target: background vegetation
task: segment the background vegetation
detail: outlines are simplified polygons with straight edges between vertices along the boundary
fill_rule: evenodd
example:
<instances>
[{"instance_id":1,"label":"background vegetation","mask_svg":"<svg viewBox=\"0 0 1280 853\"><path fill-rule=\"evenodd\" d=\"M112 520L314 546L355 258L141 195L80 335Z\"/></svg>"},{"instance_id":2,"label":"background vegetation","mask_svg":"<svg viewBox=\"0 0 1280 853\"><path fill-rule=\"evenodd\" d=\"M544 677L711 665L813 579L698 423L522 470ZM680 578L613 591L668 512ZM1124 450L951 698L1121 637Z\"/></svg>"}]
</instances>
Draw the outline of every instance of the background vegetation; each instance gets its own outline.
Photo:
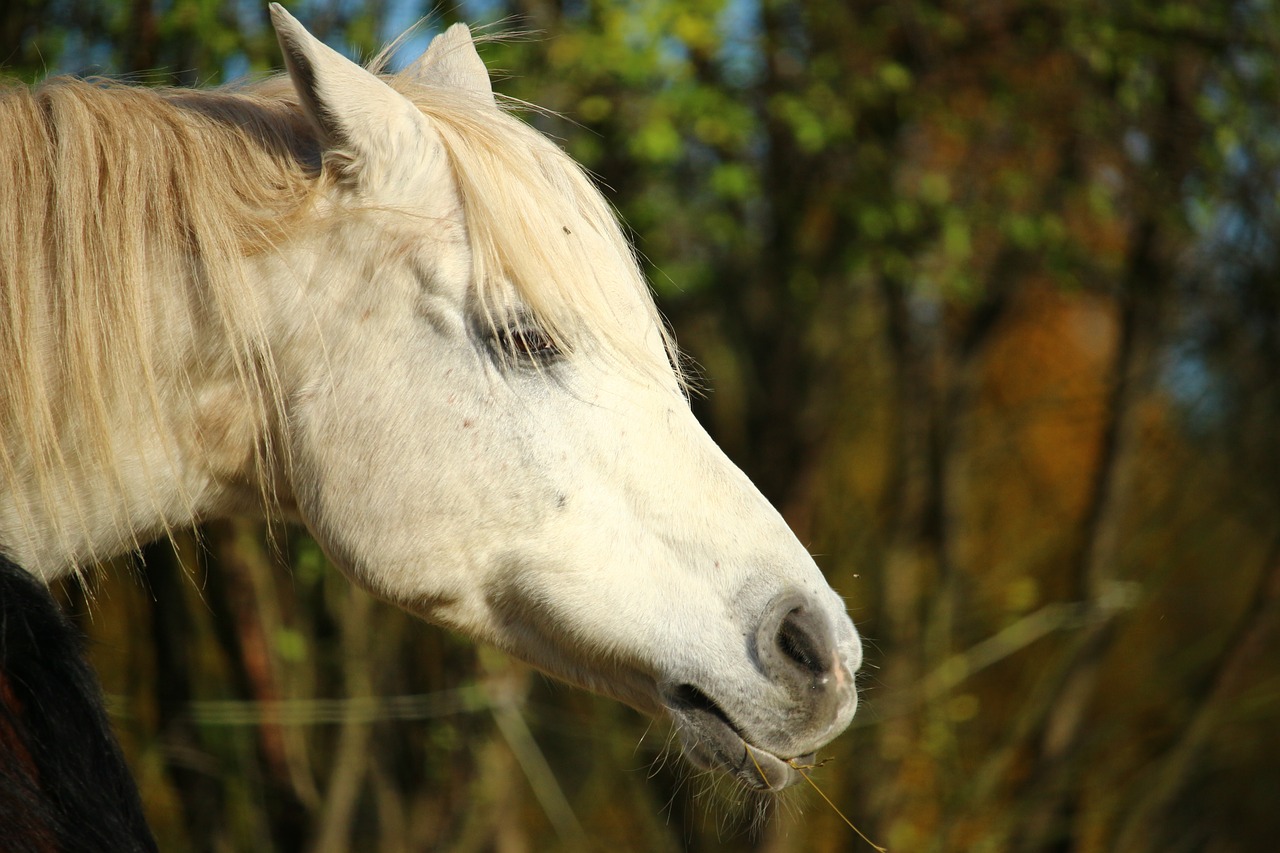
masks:
<instances>
[{"instance_id":1,"label":"background vegetation","mask_svg":"<svg viewBox=\"0 0 1280 853\"><path fill-rule=\"evenodd\" d=\"M1280 831L1280 248L1280 12L1272 0L898 0L465 0L434 15L424 33L457 18L533 34L483 48L501 91L560 112L565 120L529 115L599 176L645 254L662 306L711 389L694 407L717 439L781 508L848 602L869 643L863 711L814 778L867 835L896 851L1253 851L1272 848ZM867 849L810 790L764 804L687 772L672 756L667 732L622 707L553 685L500 657L416 622L350 588L303 535L290 531L271 548L254 522L229 522L145 552L146 572L122 562L90 591L64 590L86 625L163 850L695 850L829 851ZM262 3L203 0L9 0L0 11L0 56L9 74L108 73L151 83L211 84L280 65ZM292 11L338 48L364 56L430 9L412 0L304 0Z\"/></svg>"}]
</instances>

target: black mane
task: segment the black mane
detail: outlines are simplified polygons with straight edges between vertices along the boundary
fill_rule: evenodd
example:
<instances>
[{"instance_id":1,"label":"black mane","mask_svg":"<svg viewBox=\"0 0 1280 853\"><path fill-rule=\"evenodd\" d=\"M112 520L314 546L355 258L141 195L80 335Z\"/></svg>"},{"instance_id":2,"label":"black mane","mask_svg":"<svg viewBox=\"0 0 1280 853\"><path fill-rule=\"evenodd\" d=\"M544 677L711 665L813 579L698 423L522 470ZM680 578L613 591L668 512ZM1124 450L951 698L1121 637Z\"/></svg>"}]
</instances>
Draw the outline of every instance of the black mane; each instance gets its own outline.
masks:
<instances>
[{"instance_id":1,"label":"black mane","mask_svg":"<svg viewBox=\"0 0 1280 853\"><path fill-rule=\"evenodd\" d=\"M0 850L4 853L129 853L158 849L145 821L139 794L109 723L100 686L83 653L83 639L42 583L0 554Z\"/></svg>"}]
</instances>

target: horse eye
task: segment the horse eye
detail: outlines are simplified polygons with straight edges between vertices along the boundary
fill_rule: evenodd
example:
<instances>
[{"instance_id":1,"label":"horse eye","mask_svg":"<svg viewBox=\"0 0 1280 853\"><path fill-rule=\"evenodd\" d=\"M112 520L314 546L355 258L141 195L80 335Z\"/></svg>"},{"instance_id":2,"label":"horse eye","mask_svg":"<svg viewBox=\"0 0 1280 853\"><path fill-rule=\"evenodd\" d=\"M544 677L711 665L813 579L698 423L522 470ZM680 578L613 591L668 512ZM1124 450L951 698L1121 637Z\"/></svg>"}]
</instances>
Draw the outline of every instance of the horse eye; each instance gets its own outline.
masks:
<instances>
[{"instance_id":1,"label":"horse eye","mask_svg":"<svg viewBox=\"0 0 1280 853\"><path fill-rule=\"evenodd\" d=\"M498 341L503 351L507 354L533 360L544 361L560 355L560 349L545 331L535 326L506 327L498 331Z\"/></svg>"}]
</instances>

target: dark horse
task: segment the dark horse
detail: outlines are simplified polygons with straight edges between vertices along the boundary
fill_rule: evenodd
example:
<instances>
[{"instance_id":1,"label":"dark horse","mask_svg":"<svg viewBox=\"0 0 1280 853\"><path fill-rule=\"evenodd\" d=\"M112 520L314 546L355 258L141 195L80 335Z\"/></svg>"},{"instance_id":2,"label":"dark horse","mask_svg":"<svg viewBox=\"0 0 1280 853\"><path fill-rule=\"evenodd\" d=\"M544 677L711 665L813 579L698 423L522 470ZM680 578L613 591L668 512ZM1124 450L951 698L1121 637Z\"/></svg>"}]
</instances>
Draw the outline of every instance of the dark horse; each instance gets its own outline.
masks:
<instances>
[{"instance_id":1,"label":"dark horse","mask_svg":"<svg viewBox=\"0 0 1280 853\"><path fill-rule=\"evenodd\" d=\"M156 851L156 844L144 819L140 797L108 721L100 685L85 658L82 635L66 617L46 586L8 559L0 555L0 853L68 853Z\"/></svg>"}]
</instances>

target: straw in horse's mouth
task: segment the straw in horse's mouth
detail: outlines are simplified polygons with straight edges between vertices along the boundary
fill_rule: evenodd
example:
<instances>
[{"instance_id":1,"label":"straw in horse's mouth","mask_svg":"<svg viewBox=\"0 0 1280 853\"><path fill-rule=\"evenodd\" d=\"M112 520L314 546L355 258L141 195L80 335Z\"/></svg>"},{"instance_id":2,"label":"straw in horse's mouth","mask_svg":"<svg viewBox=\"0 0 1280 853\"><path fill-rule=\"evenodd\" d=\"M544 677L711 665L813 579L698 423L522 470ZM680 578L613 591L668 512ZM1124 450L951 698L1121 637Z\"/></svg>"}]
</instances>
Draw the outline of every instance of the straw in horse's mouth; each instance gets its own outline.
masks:
<instances>
[{"instance_id":1,"label":"straw in horse's mouth","mask_svg":"<svg viewBox=\"0 0 1280 853\"><path fill-rule=\"evenodd\" d=\"M681 684L668 694L668 708L680 729L687 756L696 763L709 768L726 771L753 788L775 791L787 786L801 778L792 763L808 764L807 757L785 759L766 749L751 744L719 705L694 685Z\"/></svg>"}]
</instances>

